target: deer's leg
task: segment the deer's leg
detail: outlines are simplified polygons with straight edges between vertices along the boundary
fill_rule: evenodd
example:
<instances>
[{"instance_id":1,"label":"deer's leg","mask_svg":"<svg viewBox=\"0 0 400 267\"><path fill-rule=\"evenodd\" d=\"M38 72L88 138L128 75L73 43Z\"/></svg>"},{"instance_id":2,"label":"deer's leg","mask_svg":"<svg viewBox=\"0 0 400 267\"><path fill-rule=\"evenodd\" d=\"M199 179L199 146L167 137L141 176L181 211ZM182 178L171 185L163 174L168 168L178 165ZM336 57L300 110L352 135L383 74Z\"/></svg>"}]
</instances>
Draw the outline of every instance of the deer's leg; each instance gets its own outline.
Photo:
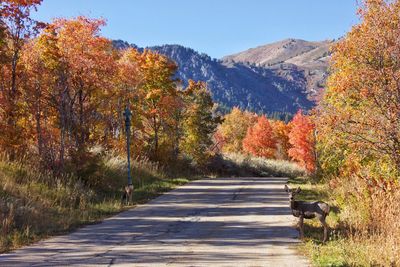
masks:
<instances>
[{"instance_id":1,"label":"deer's leg","mask_svg":"<svg viewBox=\"0 0 400 267\"><path fill-rule=\"evenodd\" d=\"M326 218L324 217L320 217L319 219L324 229L324 233L323 242L324 244L327 240L328 236L328 226L326 222Z\"/></svg>"},{"instance_id":2,"label":"deer's leg","mask_svg":"<svg viewBox=\"0 0 400 267\"><path fill-rule=\"evenodd\" d=\"M121 198L121 205L127 204L126 203L126 199L127 195L126 197L126 192L124 191Z\"/></svg>"},{"instance_id":3,"label":"deer's leg","mask_svg":"<svg viewBox=\"0 0 400 267\"><path fill-rule=\"evenodd\" d=\"M133 189L134 189L133 185L130 185L129 188L130 193L129 198L130 196L129 200L130 204L134 203L132 201L133 193Z\"/></svg>"},{"instance_id":4,"label":"deer's leg","mask_svg":"<svg viewBox=\"0 0 400 267\"><path fill-rule=\"evenodd\" d=\"M304 237L304 217L301 215L299 218L299 224L300 238L303 239Z\"/></svg>"}]
</instances>

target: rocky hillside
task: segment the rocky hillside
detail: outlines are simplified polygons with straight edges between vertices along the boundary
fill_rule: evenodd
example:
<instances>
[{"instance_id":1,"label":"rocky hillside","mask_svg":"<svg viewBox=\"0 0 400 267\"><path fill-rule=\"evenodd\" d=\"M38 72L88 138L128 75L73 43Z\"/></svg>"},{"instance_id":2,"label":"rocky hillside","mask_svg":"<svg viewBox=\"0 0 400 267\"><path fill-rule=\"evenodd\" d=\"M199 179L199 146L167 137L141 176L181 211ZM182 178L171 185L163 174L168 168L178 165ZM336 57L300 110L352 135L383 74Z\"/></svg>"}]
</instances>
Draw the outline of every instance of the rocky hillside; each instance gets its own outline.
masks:
<instances>
[{"instance_id":1,"label":"rocky hillside","mask_svg":"<svg viewBox=\"0 0 400 267\"><path fill-rule=\"evenodd\" d=\"M219 103L222 107L229 108L236 106L253 111L266 113L279 112L288 112L293 113L300 109L310 109L314 104L313 99L323 85L326 76L327 62L329 55L328 49L330 42L308 42L300 40L289 39L281 42L252 49L218 60L189 48L178 45L170 45L156 46L147 48L168 56L180 66L177 75L185 85L189 79L200 80L207 82L214 100ZM115 41L114 45L120 48L127 48L129 44L122 41Z\"/></svg>"},{"instance_id":2,"label":"rocky hillside","mask_svg":"<svg viewBox=\"0 0 400 267\"><path fill-rule=\"evenodd\" d=\"M222 59L225 62L239 62L245 64L252 64L273 70L275 74L285 79L291 79L294 73L300 73L306 81L305 88L310 99L314 99L319 93L324 86L327 75L328 61L330 57L330 48L335 41L330 40L319 42L312 42L296 39L287 39L282 41L253 48L247 50L239 53L227 56Z\"/></svg>"}]
</instances>

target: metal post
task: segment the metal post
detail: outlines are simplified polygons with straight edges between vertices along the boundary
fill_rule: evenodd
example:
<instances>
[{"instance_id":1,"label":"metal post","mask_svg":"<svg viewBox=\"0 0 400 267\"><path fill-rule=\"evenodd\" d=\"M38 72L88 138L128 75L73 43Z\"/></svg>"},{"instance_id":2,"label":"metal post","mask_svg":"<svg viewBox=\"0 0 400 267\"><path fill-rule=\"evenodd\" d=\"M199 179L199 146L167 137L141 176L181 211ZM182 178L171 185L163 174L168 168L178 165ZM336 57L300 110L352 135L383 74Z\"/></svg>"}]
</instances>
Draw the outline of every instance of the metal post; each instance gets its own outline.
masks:
<instances>
[{"instance_id":1,"label":"metal post","mask_svg":"<svg viewBox=\"0 0 400 267\"><path fill-rule=\"evenodd\" d=\"M131 112L127 106L123 114L125 117L125 122L127 141L127 160L128 162L127 166L128 180L128 186L132 186L131 168L130 165L130 135L131 117L132 113Z\"/></svg>"}]
</instances>

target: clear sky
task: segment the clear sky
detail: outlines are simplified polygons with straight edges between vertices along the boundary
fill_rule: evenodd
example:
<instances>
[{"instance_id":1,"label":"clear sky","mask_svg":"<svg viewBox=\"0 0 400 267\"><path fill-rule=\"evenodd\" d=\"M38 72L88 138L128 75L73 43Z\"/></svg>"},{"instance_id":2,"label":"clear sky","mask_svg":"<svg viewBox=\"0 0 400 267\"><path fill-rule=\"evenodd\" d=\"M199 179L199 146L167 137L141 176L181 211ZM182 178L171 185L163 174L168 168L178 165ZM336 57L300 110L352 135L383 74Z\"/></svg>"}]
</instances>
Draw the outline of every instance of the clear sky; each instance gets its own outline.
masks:
<instances>
[{"instance_id":1,"label":"clear sky","mask_svg":"<svg viewBox=\"0 0 400 267\"><path fill-rule=\"evenodd\" d=\"M102 32L105 36L114 39L121 39L142 47L155 45L170 44L180 44L208 54L212 57L218 58L230 54L268 43L288 38L298 38L313 41L338 38L344 35L358 20L356 14L357 0L112 0L44 0L34 17L40 20L48 22L55 17L72 17L83 15L97 18L102 17L107 20L107 25Z\"/></svg>"}]
</instances>

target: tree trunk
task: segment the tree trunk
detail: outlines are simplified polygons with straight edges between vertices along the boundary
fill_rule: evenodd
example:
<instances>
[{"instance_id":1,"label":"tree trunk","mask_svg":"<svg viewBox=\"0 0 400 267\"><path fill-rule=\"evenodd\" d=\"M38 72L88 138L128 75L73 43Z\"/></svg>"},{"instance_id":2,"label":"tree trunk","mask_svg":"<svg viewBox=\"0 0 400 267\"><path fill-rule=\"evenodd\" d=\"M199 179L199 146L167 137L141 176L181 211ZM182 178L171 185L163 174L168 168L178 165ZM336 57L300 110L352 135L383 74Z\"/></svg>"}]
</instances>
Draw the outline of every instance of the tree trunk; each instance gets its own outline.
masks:
<instances>
[{"instance_id":1,"label":"tree trunk","mask_svg":"<svg viewBox=\"0 0 400 267\"><path fill-rule=\"evenodd\" d=\"M79 93L78 101L79 99L79 129L77 133L77 146L80 150L81 149L84 147L85 139L84 123L83 106L83 91L84 90L80 89L78 95Z\"/></svg>"},{"instance_id":2,"label":"tree trunk","mask_svg":"<svg viewBox=\"0 0 400 267\"><path fill-rule=\"evenodd\" d=\"M158 154L158 144L159 146L158 141L159 141L158 138L158 131L157 120L156 115L153 115L153 121L154 137L154 151L153 151L155 159L159 159L157 158Z\"/></svg>"},{"instance_id":3,"label":"tree trunk","mask_svg":"<svg viewBox=\"0 0 400 267\"><path fill-rule=\"evenodd\" d=\"M43 141L41 125L41 111L40 100L38 99L36 99L36 110L35 114L36 120L36 127L37 137L38 153L40 158L43 158Z\"/></svg>"},{"instance_id":4,"label":"tree trunk","mask_svg":"<svg viewBox=\"0 0 400 267\"><path fill-rule=\"evenodd\" d=\"M17 85L16 87L17 72L16 74L17 68L18 56L19 50L15 50L13 54L11 65L11 86L10 88L8 101L9 107L9 111L7 115L8 117L7 121L7 125L9 130L16 130L16 110L15 112L17 97ZM16 159L16 151L13 149L8 150L9 158L12 161ZM15 139L19 138L15 135L15 134L11 134L13 135L9 137L13 139L11 142L15 145L15 143L19 141Z\"/></svg>"}]
</instances>

